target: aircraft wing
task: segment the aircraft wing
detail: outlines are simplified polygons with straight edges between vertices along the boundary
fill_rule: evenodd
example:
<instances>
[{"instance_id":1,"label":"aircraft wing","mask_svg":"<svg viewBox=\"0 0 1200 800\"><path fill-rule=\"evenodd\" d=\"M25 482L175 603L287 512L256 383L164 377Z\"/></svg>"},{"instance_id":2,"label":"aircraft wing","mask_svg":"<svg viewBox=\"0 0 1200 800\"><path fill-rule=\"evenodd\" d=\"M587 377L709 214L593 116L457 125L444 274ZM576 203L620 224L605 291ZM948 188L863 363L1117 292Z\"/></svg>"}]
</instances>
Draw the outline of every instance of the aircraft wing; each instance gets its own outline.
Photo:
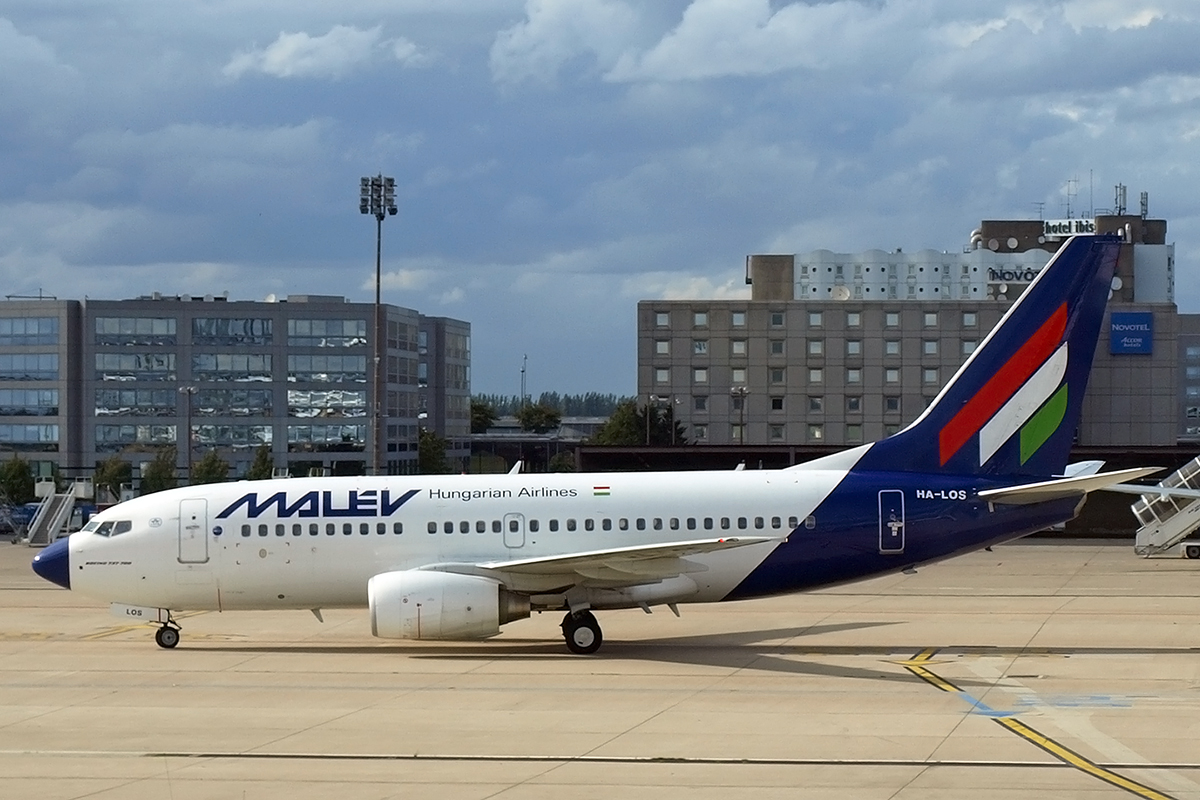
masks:
<instances>
[{"instance_id":1,"label":"aircraft wing","mask_svg":"<svg viewBox=\"0 0 1200 800\"><path fill-rule=\"evenodd\" d=\"M1110 489L1123 482L1161 471L1160 467L1136 468L1104 473L1087 474L1020 485L980 491L977 496L990 502L1016 505L1036 503L1084 494L1097 490ZM1152 495L1154 487L1143 487L1150 490ZM1147 493L1139 490L1138 494Z\"/></svg>"},{"instance_id":2,"label":"aircraft wing","mask_svg":"<svg viewBox=\"0 0 1200 800\"><path fill-rule=\"evenodd\" d=\"M688 556L782 540L778 538L759 536L729 537L626 547L562 555L483 563L477 566L487 570L529 575L560 575L572 572L585 575L597 568L604 568L635 575L647 575L678 574L681 570L668 568L667 572L663 572L661 562L678 560Z\"/></svg>"}]
</instances>

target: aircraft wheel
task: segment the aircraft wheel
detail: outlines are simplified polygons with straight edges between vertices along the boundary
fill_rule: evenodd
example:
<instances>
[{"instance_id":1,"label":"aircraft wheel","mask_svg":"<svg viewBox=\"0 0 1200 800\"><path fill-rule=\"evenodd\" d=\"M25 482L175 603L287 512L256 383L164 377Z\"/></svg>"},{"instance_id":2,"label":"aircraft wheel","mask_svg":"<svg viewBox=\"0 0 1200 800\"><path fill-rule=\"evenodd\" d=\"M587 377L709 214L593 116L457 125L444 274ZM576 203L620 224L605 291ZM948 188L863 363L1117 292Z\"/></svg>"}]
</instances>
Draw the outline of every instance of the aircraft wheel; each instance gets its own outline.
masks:
<instances>
[{"instance_id":1,"label":"aircraft wheel","mask_svg":"<svg viewBox=\"0 0 1200 800\"><path fill-rule=\"evenodd\" d=\"M1185 556L1189 559L1200 559L1200 545L1191 544L1193 545L1185 545Z\"/></svg>"},{"instance_id":2,"label":"aircraft wheel","mask_svg":"<svg viewBox=\"0 0 1200 800\"><path fill-rule=\"evenodd\" d=\"M158 645L163 648L168 649L174 648L179 642L180 636L178 629L167 626L163 626L158 629L155 634L155 640Z\"/></svg>"},{"instance_id":3,"label":"aircraft wheel","mask_svg":"<svg viewBox=\"0 0 1200 800\"><path fill-rule=\"evenodd\" d=\"M583 655L593 654L600 648L603 638L599 623L589 611L584 611L577 614L568 613L561 624L567 647L573 653Z\"/></svg>"}]
</instances>

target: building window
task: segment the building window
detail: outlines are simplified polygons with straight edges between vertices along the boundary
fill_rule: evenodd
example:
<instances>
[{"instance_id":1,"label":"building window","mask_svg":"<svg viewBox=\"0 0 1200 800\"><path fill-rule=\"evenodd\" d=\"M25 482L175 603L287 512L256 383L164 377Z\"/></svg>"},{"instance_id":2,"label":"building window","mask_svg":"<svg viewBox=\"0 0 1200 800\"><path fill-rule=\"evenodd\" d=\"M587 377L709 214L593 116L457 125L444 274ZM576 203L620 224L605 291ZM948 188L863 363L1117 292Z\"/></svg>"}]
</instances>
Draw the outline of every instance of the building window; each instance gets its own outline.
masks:
<instances>
[{"instance_id":1,"label":"building window","mask_svg":"<svg viewBox=\"0 0 1200 800\"><path fill-rule=\"evenodd\" d=\"M670 355L670 340L655 340L655 351L656 355Z\"/></svg>"},{"instance_id":2,"label":"building window","mask_svg":"<svg viewBox=\"0 0 1200 800\"><path fill-rule=\"evenodd\" d=\"M901 349L901 344L899 340L885 340L884 355L900 355Z\"/></svg>"},{"instance_id":3,"label":"building window","mask_svg":"<svg viewBox=\"0 0 1200 800\"><path fill-rule=\"evenodd\" d=\"M769 371L769 379L771 384L776 385L781 385L786 383L786 372L784 368L771 368Z\"/></svg>"},{"instance_id":4,"label":"building window","mask_svg":"<svg viewBox=\"0 0 1200 800\"><path fill-rule=\"evenodd\" d=\"M365 390L330 389L326 390L306 390L288 389L287 394L288 416L299 418L354 418L367 416L367 394ZM212 408L212 416L269 416L271 409L271 390L202 390L197 397L197 402L193 404L197 414L205 414L201 407ZM403 405L399 397L394 397L394 403L390 403L394 416L415 416L417 412L415 400ZM415 393L407 393L407 398L415 398Z\"/></svg>"},{"instance_id":5,"label":"building window","mask_svg":"<svg viewBox=\"0 0 1200 800\"><path fill-rule=\"evenodd\" d=\"M809 383L823 383L823 368L810 368L808 372L808 379Z\"/></svg>"},{"instance_id":6,"label":"building window","mask_svg":"<svg viewBox=\"0 0 1200 800\"><path fill-rule=\"evenodd\" d=\"M0 447L7 451L32 452L53 452L58 450L59 428L58 424L0 424Z\"/></svg>"},{"instance_id":7,"label":"building window","mask_svg":"<svg viewBox=\"0 0 1200 800\"><path fill-rule=\"evenodd\" d=\"M192 345L266 345L272 342L272 319L236 318L225 318L193 318L192 323Z\"/></svg>"},{"instance_id":8,"label":"building window","mask_svg":"<svg viewBox=\"0 0 1200 800\"><path fill-rule=\"evenodd\" d=\"M846 440L849 442L860 442L862 439L862 425L856 423L846 424Z\"/></svg>"},{"instance_id":9,"label":"building window","mask_svg":"<svg viewBox=\"0 0 1200 800\"><path fill-rule=\"evenodd\" d=\"M131 380L150 381L171 381L176 379L175 353L97 353L95 357L96 367L96 379L103 381L127 381ZM0 378L3 374L3 357L0 357Z\"/></svg>"},{"instance_id":10,"label":"building window","mask_svg":"<svg viewBox=\"0 0 1200 800\"><path fill-rule=\"evenodd\" d=\"M820 328L823 324L823 312L819 311L810 311L808 314L808 326L814 328Z\"/></svg>"},{"instance_id":11,"label":"building window","mask_svg":"<svg viewBox=\"0 0 1200 800\"><path fill-rule=\"evenodd\" d=\"M938 340L923 340L923 354L928 356L933 355L937 355L938 351Z\"/></svg>"},{"instance_id":12,"label":"building window","mask_svg":"<svg viewBox=\"0 0 1200 800\"><path fill-rule=\"evenodd\" d=\"M743 439L743 425L735 423L730 425L730 437L732 442L742 443Z\"/></svg>"},{"instance_id":13,"label":"building window","mask_svg":"<svg viewBox=\"0 0 1200 800\"><path fill-rule=\"evenodd\" d=\"M252 449L273 443L273 429L271 425L216 425L202 424L193 426L194 441L199 445L210 448L217 446L243 450Z\"/></svg>"},{"instance_id":14,"label":"building window","mask_svg":"<svg viewBox=\"0 0 1200 800\"><path fill-rule=\"evenodd\" d=\"M900 370L897 368L887 368L885 371L885 383L895 384L900 382Z\"/></svg>"},{"instance_id":15,"label":"building window","mask_svg":"<svg viewBox=\"0 0 1200 800\"><path fill-rule=\"evenodd\" d=\"M772 396L770 399L770 407L772 411L782 411L784 408L784 397L780 396Z\"/></svg>"},{"instance_id":16,"label":"building window","mask_svg":"<svg viewBox=\"0 0 1200 800\"><path fill-rule=\"evenodd\" d=\"M122 425L102 424L95 426L95 444L97 452L118 452L130 447L160 446L174 444L176 440L176 425L140 425L126 424Z\"/></svg>"},{"instance_id":17,"label":"building window","mask_svg":"<svg viewBox=\"0 0 1200 800\"><path fill-rule=\"evenodd\" d=\"M784 327L784 313L776 311L777 312L770 312L769 321L771 327Z\"/></svg>"},{"instance_id":18,"label":"building window","mask_svg":"<svg viewBox=\"0 0 1200 800\"><path fill-rule=\"evenodd\" d=\"M862 354L862 344L861 340L846 340L846 354L850 356L857 356Z\"/></svg>"},{"instance_id":19,"label":"building window","mask_svg":"<svg viewBox=\"0 0 1200 800\"><path fill-rule=\"evenodd\" d=\"M731 311L731 327L745 327L746 323L746 311Z\"/></svg>"},{"instance_id":20,"label":"building window","mask_svg":"<svg viewBox=\"0 0 1200 800\"><path fill-rule=\"evenodd\" d=\"M770 355L778 355L780 356L785 354L785 342L782 340L770 340L769 345L769 351Z\"/></svg>"},{"instance_id":21,"label":"building window","mask_svg":"<svg viewBox=\"0 0 1200 800\"><path fill-rule=\"evenodd\" d=\"M192 355L192 379L200 381L270 382L272 377L272 358L270 354L243 353L201 353ZM365 369L365 357L356 357L362 361Z\"/></svg>"},{"instance_id":22,"label":"building window","mask_svg":"<svg viewBox=\"0 0 1200 800\"><path fill-rule=\"evenodd\" d=\"M57 416L59 412L59 393L57 389L0 389L0 416ZM175 392L171 390L162 390L171 404L171 410L168 414L173 413Z\"/></svg>"},{"instance_id":23,"label":"building window","mask_svg":"<svg viewBox=\"0 0 1200 800\"><path fill-rule=\"evenodd\" d=\"M7 346L30 346L53 345L58 343L59 321L57 317L15 317L13 318L0 318L0 345Z\"/></svg>"},{"instance_id":24,"label":"building window","mask_svg":"<svg viewBox=\"0 0 1200 800\"><path fill-rule=\"evenodd\" d=\"M818 442L823 440L823 425L819 424L810 424L808 427L808 437L809 441Z\"/></svg>"},{"instance_id":25,"label":"building window","mask_svg":"<svg viewBox=\"0 0 1200 800\"><path fill-rule=\"evenodd\" d=\"M861 369L859 368L848 368L846 371L846 382L849 384L860 384L862 380Z\"/></svg>"},{"instance_id":26,"label":"building window","mask_svg":"<svg viewBox=\"0 0 1200 800\"><path fill-rule=\"evenodd\" d=\"M810 396L808 399L808 408L810 412L821 412L823 409L823 398L820 396Z\"/></svg>"},{"instance_id":27,"label":"building window","mask_svg":"<svg viewBox=\"0 0 1200 800\"><path fill-rule=\"evenodd\" d=\"M861 412L862 399L860 396L846 396L846 408L848 412Z\"/></svg>"},{"instance_id":28,"label":"building window","mask_svg":"<svg viewBox=\"0 0 1200 800\"><path fill-rule=\"evenodd\" d=\"M98 317L95 321L95 344L102 346L130 346L135 345L160 346L177 344L176 323L175 318L146 318Z\"/></svg>"},{"instance_id":29,"label":"building window","mask_svg":"<svg viewBox=\"0 0 1200 800\"><path fill-rule=\"evenodd\" d=\"M292 382L347 383L365 383L367 379L367 359L365 355L325 355L289 355L287 381ZM427 382L428 368L424 361L418 364L418 385ZM266 369L270 369L269 360L270 356L266 355L267 362ZM425 367L423 376L421 367Z\"/></svg>"},{"instance_id":30,"label":"building window","mask_svg":"<svg viewBox=\"0 0 1200 800\"><path fill-rule=\"evenodd\" d=\"M885 327L899 327L900 323L900 316L899 312L885 312Z\"/></svg>"},{"instance_id":31,"label":"building window","mask_svg":"<svg viewBox=\"0 0 1200 800\"><path fill-rule=\"evenodd\" d=\"M861 312L855 311L849 311L846 315L846 327L853 328L861 327Z\"/></svg>"},{"instance_id":32,"label":"building window","mask_svg":"<svg viewBox=\"0 0 1200 800\"><path fill-rule=\"evenodd\" d=\"M707 368L693 368L693 383L708 383L708 372Z\"/></svg>"},{"instance_id":33,"label":"building window","mask_svg":"<svg viewBox=\"0 0 1200 800\"><path fill-rule=\"evenodd\" d=\"M747 353L747 344L746 340L735 339L730 341L731 349L731 356L745 356Z\"/></svg>"},{"instance_id":34,"label":"building window","mask_svg":"<svg viewBox=\"0 0 1200 800\"><path fill-rule=\"evenodd\" d=\"M927 328L936 327L938 326L938 316L937 312L924 312L923 317L923 326Z\"/></svg>"},{"instance_id":35,"label":"building window","mask_svg":"<svg viewBox=\"0 0 1200 800\"><path fill-rule=\"evenodd\" d=\"M708 351L708 340L693 340L693 353L696 355L706 355Z\"/></svg>"},{"instance_id":36,"label":"building window","mask_svg":"<svg viewBox=\"0 0 1200 800\"><path fill-rule=\"evenodd\" d=\"M978 343L974 340L963 340L961 344L961 351L964 356L969 355L974 352L974 351Z\"/></svg>"},{"instance_id":37,"label":"building window","mask_svg":"<svg viewBox=\"0 0 1200 800\"><path fill-rule=\"evenodd\" d=\"M808 339L808 351L809 355L823 355L823 339Z\"/></svg>"},{"instance_id":38,"label":"building window","mask_svg":"<svg viewBox=\"0 0 1200 800\"><path fill-rule=\"evenodd\" d=\"M1200 359L1200 346L1188 346L1186 349L1186 359L1191 360L1196 360Z\"/></svg>"},{"instance_id":39,"label":"building window","mask_svg":"<svg viewBox=\"0 0 1200 800\"><path fill-rule=\"evenodd\" d=\"M708 311L693 311L693 327L707 327L708 323Z\"/></svg>"},{"instance_id":40,"label":"building window","mask_svg":"<svg viewBox=\"0 0 1200 800\"><path fill-rule=\"evenodd\" d=\"M287 430L288 443L287 452L330 452L361 451L365 450L366 432L366 425L288 425Z\"/></svg>"},{"instance_id":41,"label":"building window","mask_svg":"<svg viewBox=\"0 0 1200 800\"><path fill-rule=\"evenodd\" d=\"M670 316L669 312L655 312L655 327L669 327L670 323Z\"/></svg>"},{"instance_id":42,"label":"building window","mask_svg":"<svg viewBox=\"0 0 1200 800\"><path fill-rule=\"evenodd\" d=\"M735 368L731 370L731 383L735 385L745 385L747 382L747 372L745 368Z\"/></svg>"},{"instance_id":43,"label":"building window","mask_svg":"<svg viewBox=\"0 0 1200 800\"><path fill-rule=\"evenodd\" d=\"M288 319L287 324L288 344L292 346L319 347L341 347L362 346L367 344L367 323L365 319Z\"/></svg>"},{"instance_id":44,"label":"building window","mask_svg":"<svg viewBox=\"0 0 1200 800\"><path fill-rule=\"evenodd\" d=\"M670 372L669 368L655 368L655 382L659 384L665 384L670 382Z\"/></svg>"},{"instance_id":45,"label":"building window","mask_svg":"<svg viewBox=\"0 0 1200 800\"><path fill-rule=\"evenodd\" d=\"M768 426L768 435L770 440L775 441L782 441L785 437L785 426L781 424L773 424Z\"/></svg>"},{"instance_id":46,"label":"building window","mask_svg":"<svg viewBox=\"0 0 1200 800\"><path fill-rule=\"evenodd\" d=\"M922 379L924 384L939 384L938 373L938 368L925 368L922 372Z\"/></svg>"},{"instance_id":47,"label":"building window","mask_svg":"<svg viewBox=\"0 0 1200 800\"><path fill-rule=\"evenodd\" d=\"M901 407L901 399L897 396L886 396L884 399L884 408L885 412L899 412Z\"/></svg>"},{"instance_id":48,"label":"building window","mask_svg":"<svg viewBox=\"0 0 1200 800\"><path fill-rule=\"evenodd\" d=\"M693 425L692 428L694 440L698 442L707 441L707 433L708 425Z\"/></svg>"},{"instance_id":49,"label":"building window","mask_svg":"<svg viewBox=\"0 0 1200 800\"><path fill-rule=\"evenodd\" d=\"M962 327L977 327L977 316L976 312L970 311L964 311L962 314Z\"/></svg>"},{"instance_id":50,"label":"building window","mask_svg":"<svg viewBox=\"0 0 1200 800\"><path fill-rule=\"evenodd\" d=\"M693 407L696 412L706 412L708 409L708 396L694 396L693 401Z\"/></svg>"},{"instance_id":51,"label":"building window","mask_svg":"<svg viewBox=\"0 0 1200 800\"><path fill-rule=\"evenodd\" d=\"M25 381L58 380L59 354L24 353L26 354L0 354L0 381ZM97 354L98 362L101 356Z\"/></svg>"},{"instance_id":52,"label":"building window","mask_svg":"<svg viewBox=\"0 0 1200 800\"><path fill-rule=\"evenodd\" d=\"M733 394L731 397L731 409L734 411L741 411L744 407L744 394Z\"/></svg>"},{"instance_id":53,"label":"building window","mask_svg":"<svg viewBox=\"0 0 1200 800\"><path fill-rule=\"evenodd\" d=\"M890 436L895 434L899 432L899 425L894 423L884 424L884 432L885 436Z\"/></svg>"}]
</instances>

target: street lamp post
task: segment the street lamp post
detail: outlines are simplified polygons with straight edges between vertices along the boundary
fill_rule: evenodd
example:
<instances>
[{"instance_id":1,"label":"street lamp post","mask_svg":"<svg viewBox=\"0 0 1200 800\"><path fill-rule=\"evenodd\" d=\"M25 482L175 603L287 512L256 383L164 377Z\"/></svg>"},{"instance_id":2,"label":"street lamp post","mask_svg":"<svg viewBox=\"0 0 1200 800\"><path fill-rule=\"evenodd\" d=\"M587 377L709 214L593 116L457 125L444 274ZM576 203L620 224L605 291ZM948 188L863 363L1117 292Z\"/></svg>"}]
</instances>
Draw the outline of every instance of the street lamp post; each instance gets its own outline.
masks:
<instances>
[{"instance_id":1,"label":"street lamp post","mask_svg":"<svg viewBox=\"0 0 1200 800\"><path fill-rule=\"evenodd\" d=\"M187 481L190 486L193 482L193 447L192 424L192 397L198 392L198 388L193 385L179 387L178 392L185 397L185 438L187 473Z\"/></svg>"},{"instance_id":2,"label":"street lamp post","mask_svg":"<svg viewBox=\"0 0 1200 800\"><path fill-rule=\"evenodd\" d=\"M650 429L651 427L650 420L652 409L656 407L656 404L659 399L657 395L651 394L648 396L645 415L646 419L646 430L645 435L646 439L645 443L647 447L650 445Z\"/></svg>"},{"instance_id":3,"label":"street lamp post","mask_svg":"<svg viewBox=\"0 0 1200 800\"><path fill-rule=\"evenodd\" d=\"M397 214L394 178L380 175L372 177L361 177L360 182L360 213L373 215L377 221L373 342L373 400L371 433L372 441L372 474L381 475L382 407L383 403L381 371L384 346L381 322L381 246L382 224L385 216Z\"/></svg>"},{"instance_id":4,"label":"street lamp post","mask_svg":"<svg viewBox=\"0 0 1200 800\"><path fill-rule=\"evenodd\" d=\"M730 389L730 395L737 403L739 410L739 444L745 444L746 437L744 424L746 398L749 393L748 387L743 385L735 386Z\"/></svg>"}]
</instances>

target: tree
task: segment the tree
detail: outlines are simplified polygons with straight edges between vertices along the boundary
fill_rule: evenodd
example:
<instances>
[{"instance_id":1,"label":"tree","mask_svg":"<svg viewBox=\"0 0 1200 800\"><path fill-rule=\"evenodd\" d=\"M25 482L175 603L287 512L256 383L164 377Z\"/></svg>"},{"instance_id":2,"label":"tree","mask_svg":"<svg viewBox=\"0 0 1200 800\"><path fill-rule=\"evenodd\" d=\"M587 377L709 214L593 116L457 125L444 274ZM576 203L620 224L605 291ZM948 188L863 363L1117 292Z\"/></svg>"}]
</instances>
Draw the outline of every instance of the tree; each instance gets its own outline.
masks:
<instances>
[{"instance_id":1,"label":"tree","mask_svg":"<svg viewBox=\"0 0 1200 800\"><path fill-rule=\"evenodd\" d=\"M128 485L132 483L132 465L115 454L98 465L95 471L93 481L96 488L102 488L108 491L114 500L119 500L121 496L121 489L123 485Z\"/></svg>"},{"instance_id":2,"label":"tree","mask_svg":"<svg viewBox=\"0 0 1200 800\"><path fill-rule=\"evenodd\" d=\"M557 453L551 458L548 467L548 471L553 473L576 472L576 467L574 453L567 451Z\"/></svg>"},{"instance_id":3,"label":"tree","mask_svg":"<svg viewBox=\"0 0 1200 800\"><path fill-rule=\"evenodd\" d=\"M673 406L649 406L649 419L647 419L647 409L639 406L636 400L631 399L621 402L605 424L599 429L593 438L594 444L614 446L657 445L686 445L686 429L673 417Z\"/></svg>"},{"instance_id":4,"label":"tree","mask_svg":"<svg viewBox=\"0 0 1200 800\"><path fill-rule=\"evenodd\" d=\"M153 460L143 471L140 489L142 496L173 488L177 485L176 464L177 453L175 447L167 447L158 450Z\"/></svg>"},{"instance_id":5,"label":"tree","mask_svg":"<svg viewBox=\"0 0 1200 800\"><path fill-rule=\"evenodd\" d=\"M471 419L471 433L476 434L486 433L489 428L495 423L498 418L496 407L492 404L482 399L472 398L470 407Z\"/></svg>"},{"instance_id":6,"label":"tree","mask_svg":"<svg viewBox=\"0 0 1200 800\"><path fill-rule=\"evenodd\" d=\"M523 406L516 414L516 418L523 430L541 434L548 432L559 427L561 420L561 413L556 409L540 403Z\"/></svg>"},{"instance_id":7,"label":"tree","mask_svg":"<svg viewBox=\"0 0 1200 800\"><path fill-rule=\"evenodd\" d=\"M218 483L227 480L230 469L230 464L222 458L216 450L212 448L199 461L194 464L191 483L194 485L203 484Z\"/></svg>"},{"instance_id":8,"label":"tree","mask_svg":"<svg viewBox=\"0 0 1200 800\"><path fill-rule=\"evenodd\" d=\"M439 436L434 432L422 427L419 431L418 452L418 474L444 474L449 472L450 468L446 458L447 440Z\"/></svg>"},{"instance_id":9,"label":"tree","mask_svg":"<svg viewBox=\"0 0 1200 800\"><path fill-rule=\"evenodd\" d=\"M264 444L256 448L255 457L248 470L245 476L247 480L263 480L272 478L274 473L274 464L270 446Z\"/></svg>"},{"instance_id":10,"label":"tree","mask_svg":"<svg viewBox=\"0 0 1200 800\"><path fill-rule=\"evenodd\" d=\"M32 501L35 497L34 490L34 480L29 463L14 453L12 458L0 465L0 490L11 504L17 505Z\"/></svg>"}]
</instances>

